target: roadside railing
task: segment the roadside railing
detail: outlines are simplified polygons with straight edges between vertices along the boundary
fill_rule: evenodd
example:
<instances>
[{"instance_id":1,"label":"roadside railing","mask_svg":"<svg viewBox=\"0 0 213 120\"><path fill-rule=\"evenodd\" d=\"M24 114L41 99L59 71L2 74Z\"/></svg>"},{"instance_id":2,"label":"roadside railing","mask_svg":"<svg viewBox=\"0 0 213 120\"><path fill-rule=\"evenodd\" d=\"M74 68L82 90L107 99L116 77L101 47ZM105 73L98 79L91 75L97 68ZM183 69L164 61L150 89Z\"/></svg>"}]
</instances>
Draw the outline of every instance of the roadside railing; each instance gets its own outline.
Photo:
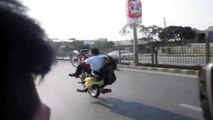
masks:
<instances>
[{"instance_id":1,"label":"roadside railing","mask_svg":"<svg viewBox=\"0 0 213 120\"><path fill-rule=\"evenodd\" d=\"M198 46L188 45L186 46L172 46L160 47L157 52L158 53L153 53L154 59L154 61L156 61L155 57L156 57L157 54L157 62L159 64L182 65L205 65L206 63L206 57L205 46ZM138 51L139 52L138 57L139 55L139 63L147 63L152 64L152 59L150 49L147 47L140 47ZM106 53L107 53L114 50L126 50L132 52L132 46L122 46L124 47L118 46L120 47L108 48L102 48L100 49ZM69 59L69 56L72 51L70 51L70 52L65 49L60 49L57 54L58 57L63 58ZM212 61L213 63L213 46L211 46L210 51L211 55L210 56L210 61ZM122 60L121 58L121 62L124 63L128 62L129 63L133 62L133 60ZM154 62L154 64L157 63L155 62ZM65 50L67 51L62 51Z\"/></svg>"}]
</instances>

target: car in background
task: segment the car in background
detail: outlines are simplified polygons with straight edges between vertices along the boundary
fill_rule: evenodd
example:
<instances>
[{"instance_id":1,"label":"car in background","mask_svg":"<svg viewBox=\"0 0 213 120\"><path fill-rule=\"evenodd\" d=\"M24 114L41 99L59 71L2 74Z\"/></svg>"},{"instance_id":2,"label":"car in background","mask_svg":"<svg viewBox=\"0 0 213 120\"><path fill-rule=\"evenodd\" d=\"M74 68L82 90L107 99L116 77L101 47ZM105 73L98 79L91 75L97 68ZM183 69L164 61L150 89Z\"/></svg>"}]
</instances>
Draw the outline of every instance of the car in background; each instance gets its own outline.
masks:
<instances>
[{"instance_id":1,"label":"car in background","mask_svg":"<svg viewBox=\"0 0 213 120\"><path fill-rule=\"evenodd\" d=\"M133 60L134 58L134 53L124 50L119 51L122 52L121 53L121 59L124 60ZM108 54L108 55L115 59L119 59L119 52L118 50L114 51L113 51L109 53Z\"/></svg>"}]
</instances>

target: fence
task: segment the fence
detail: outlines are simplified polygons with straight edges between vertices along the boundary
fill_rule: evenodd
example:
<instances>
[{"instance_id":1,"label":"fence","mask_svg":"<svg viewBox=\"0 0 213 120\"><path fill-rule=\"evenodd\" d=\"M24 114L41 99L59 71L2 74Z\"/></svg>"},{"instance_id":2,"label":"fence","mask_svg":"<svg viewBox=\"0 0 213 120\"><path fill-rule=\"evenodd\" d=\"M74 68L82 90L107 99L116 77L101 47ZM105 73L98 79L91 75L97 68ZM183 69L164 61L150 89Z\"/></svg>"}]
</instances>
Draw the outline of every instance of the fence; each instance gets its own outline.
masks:
<instances>
[{"instance_id":1,"label":"fence","mask_svg":"<svg viewBox=\"0 0 213 120\"><path fill-rule=\"evenodd\" d=\"M197 44L191 44L184 46L178 46L172 45L164 47L159 47L156 54L155 53L154 57L157 57L158 64L163 64L182 65L205 65L206 63L206 48L204 43L198 44L200 43L195 43ZM139 59L139 63L152 63L151 55L149 46L138 46L138 50L139 54L138 53ZM73 49L66 47L61 47L55 46L55 48L58 57L64 57L68 58ZM99 49L106 54L112 51L119 50L126 50L132 52L133 52L133 50L132 46L122 46L118 47L110 47L112 48L106 47L100 47ZM212 61L213 63L213 44L210 44L210 61ZM133 62L133 60L125 60L121 59L121 62L125 63L126 62Z\"/></svg>"}]
</instances>

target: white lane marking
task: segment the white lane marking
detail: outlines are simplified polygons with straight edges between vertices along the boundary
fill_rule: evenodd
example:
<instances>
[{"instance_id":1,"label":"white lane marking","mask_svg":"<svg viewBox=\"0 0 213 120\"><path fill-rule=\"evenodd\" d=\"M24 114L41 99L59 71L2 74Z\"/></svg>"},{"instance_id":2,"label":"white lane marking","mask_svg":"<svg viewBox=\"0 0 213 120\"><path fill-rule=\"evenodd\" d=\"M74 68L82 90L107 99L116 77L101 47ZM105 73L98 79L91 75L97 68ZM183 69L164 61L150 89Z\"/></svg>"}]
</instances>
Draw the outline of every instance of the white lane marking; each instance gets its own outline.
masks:
<instances>
[{"instance_id":1,"label":"white lane marking","mask_svg":"<svg viewBox=\"0 0 213 120\"><path fill-rule=\"evenodd\" d=\"M193 110L198 112L202 112L202 109L199 107L197 107L192 105L186 104L181 104L183 103L179 104L179 106L185 108Z\"/></svg>"},{"instance_id":2,"label":"white lane marking","mask_svg":"<svg viewBox=\"0 0 213 120\"><path fill-rule=\"evenodd\" d=\"M125 68L119 68L119 70L123 70L128 71L126 70L131 71L140 72L147 73L160 74L166 75L170 75L175 76L173 75L177 76L186 77L198 78L198 76L196 75L183 74L179 73L172 73L160 71L156 71L142 70L133 69Z\"/></svg>"}]
</instances>

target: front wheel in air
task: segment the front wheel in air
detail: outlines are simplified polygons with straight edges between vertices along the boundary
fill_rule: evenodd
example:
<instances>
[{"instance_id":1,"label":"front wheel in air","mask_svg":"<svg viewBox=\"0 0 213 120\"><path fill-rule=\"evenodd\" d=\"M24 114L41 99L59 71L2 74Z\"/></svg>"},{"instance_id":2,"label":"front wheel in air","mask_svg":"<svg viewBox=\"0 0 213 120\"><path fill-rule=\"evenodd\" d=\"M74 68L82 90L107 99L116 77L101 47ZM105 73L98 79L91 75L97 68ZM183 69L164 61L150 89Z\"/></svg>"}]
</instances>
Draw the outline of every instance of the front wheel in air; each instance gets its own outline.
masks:
<instances>
[{"instance_id":1,"label":"front wheel in air","mask_svg":"<svg viewBox=\"0 0 213 120\"><path fill-rule=\"evenodd\" d=\"M80 64L80 57L78 55L72 54L70 56L70 61L73 66L76 67Z\"/></svg>"}]
</instances>

